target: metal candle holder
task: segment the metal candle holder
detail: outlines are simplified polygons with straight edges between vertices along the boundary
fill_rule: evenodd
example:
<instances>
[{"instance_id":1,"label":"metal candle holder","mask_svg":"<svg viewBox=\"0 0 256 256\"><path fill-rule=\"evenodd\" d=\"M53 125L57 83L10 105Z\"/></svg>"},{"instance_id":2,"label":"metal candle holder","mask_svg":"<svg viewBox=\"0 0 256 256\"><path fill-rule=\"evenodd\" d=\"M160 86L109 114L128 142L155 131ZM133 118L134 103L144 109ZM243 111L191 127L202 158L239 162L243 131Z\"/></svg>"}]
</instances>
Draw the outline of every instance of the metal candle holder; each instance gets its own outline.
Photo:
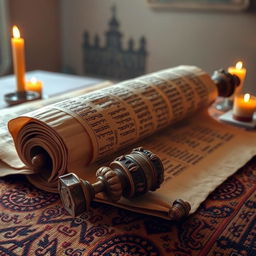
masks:
<instances>
[{"instance_id":1,"label":"metal candle holder","mask_svg":"<svg viewBox=\"0 0 256 256\"><path fill-rule=\"evenodd\" d=\"M31 91L16 91L18 92L8 93L10 94L5 94L4 98L6 103L11 106L27 102L33 101L39 99L41 99L41 97L39 93Z\"/></svg>"}]
</instances>

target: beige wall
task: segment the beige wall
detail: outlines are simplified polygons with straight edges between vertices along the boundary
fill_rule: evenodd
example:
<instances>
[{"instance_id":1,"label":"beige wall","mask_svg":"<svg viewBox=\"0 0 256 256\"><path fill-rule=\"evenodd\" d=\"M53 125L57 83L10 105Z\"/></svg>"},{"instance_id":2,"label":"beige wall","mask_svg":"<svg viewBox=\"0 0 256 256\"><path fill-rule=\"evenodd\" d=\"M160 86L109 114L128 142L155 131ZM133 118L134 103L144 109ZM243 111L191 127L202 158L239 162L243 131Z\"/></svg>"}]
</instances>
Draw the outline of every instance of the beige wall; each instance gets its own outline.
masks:
<instances>
[{"instance_id":1,"label":"beige wall","mask_svg":"<svg viewBox=\"0 0 256 256\"><path fill-rule=\"evenodd\" d=\"M27 70L32 70L39 69L44 70L59 71L61 64L60 37L60 6L59 0L8 0L10 15L10 35L11 33L11 27L14 23L20 28L22 35L26 41L26 62Z\"/></svg>"},{"instance_id":2,"label":"beige wall","mask_svg":"<svg viewBox=\"0 0 256 256\"><path fill-rule=\"evenodd\" d=\"M181 64L193 64L201 67L210 72L221 67L225 68L239 60L243 60L248 68L248 76L246 82L246 90L252 91L256 84L256 35L255 31L256 19L256 15L251 13L192 12L186 11L158 11L151 9L148 5L146 0L119 0L115 2L117 6L117 15L121 23L121 29L124 34L124 42L127 43L127 39L131 37L138 40L141 35L145 35L148 43L149 56L147 70L149 72ZM83 74L82 65L82 33L87 29L93 36L96 32L102 37L107 28L107 24L111 15L110 8L113 1L107 0L78 0L74 1L66 0L61 0L61 7L62 29L62 39L63 45L62 49L63 63L75 69L79 74Z\"/></svg>"}]
</instances>

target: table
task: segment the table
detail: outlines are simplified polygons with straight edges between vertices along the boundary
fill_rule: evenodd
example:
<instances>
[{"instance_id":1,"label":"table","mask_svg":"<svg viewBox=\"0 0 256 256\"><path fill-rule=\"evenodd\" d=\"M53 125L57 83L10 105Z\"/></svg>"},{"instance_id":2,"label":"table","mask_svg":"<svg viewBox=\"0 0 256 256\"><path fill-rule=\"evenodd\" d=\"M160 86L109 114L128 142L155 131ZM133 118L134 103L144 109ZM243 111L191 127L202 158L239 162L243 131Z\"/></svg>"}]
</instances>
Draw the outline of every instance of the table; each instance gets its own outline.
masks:
<instances>
[{"instance_id":1,"label":"table","mask_svg":"<svg viewBox=\"0 0 256 256\"><path fill-rule=\"evenodd\" d=\"M102 79L72 75L45 71L39 70L28 72L26 74L26 80L30 80L33 76L34 77L43 82L43 90L44 98L50 97L66 92L89 86L103 81ZM4 95L8 93L14 92L16 89L16 83L15 78L13 75L2 77L0 79L0 108L8 107L4 101Z\"/></svg>"},{"instance_id":2,"label":"table","mask_svg":"<svg viewBox=\"0 0 256 256\"><path fill-rule=\"evenodd\" d=\"M148 255L153 256L160 255L195 256L193 255L207 256L256 256L256 157L255 157L217 188L200 207L196 213L178 222L167 221L154 217L135 213L98 203L94 203L89 211L75 218L70 217L64 209L58 195L40 190L31 185L24 176L16 175L0 179L0 255L64 255L71 256L90 255L94 256L107 255L132 255L141 256Z\"/></svg>"}]
</instances>

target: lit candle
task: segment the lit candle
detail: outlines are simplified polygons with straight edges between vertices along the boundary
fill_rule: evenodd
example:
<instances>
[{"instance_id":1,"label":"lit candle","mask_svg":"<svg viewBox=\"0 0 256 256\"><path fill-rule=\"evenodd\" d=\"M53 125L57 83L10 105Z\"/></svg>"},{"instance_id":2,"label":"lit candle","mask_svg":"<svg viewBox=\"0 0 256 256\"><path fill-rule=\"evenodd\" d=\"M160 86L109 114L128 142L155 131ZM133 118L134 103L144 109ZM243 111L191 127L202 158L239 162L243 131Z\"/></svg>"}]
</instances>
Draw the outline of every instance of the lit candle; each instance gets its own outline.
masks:
<instances>
[{"instance_id":1,"label":"lit candle","mask_svg":"<svg viewBox=\"0 0 256 256\"><path fill-rule=\"evenodd\" d=\"M42 82L38 80L34 77L32 77L29 82L28 80L26 83L26 91L32 91L36 92L41 96L42 96L42 92L43 86Z\"/></svg>"},{"instance_id":2,"label":"lit candle","mask_svg":"<svg viewBox=\"0 0 256 256\"><path fill-rule=\"evenodd\" d=\"M249 94L247 93L245 94L236 96L234 100L233 113L233 118L236 120L246 122L251 122L253 119L253 115L256 109L256 99Z\"/></svg>"},{"instance_id":3,"label":"lit candle","mask_svg":"<svg viewBox=\"0 0 256 256\"><path fill-rule=\"evenodd\" d=\"M243 67L243 63L240 61L238 62L237 62L235 67L230 67L228 68L228 72L234 75L237 75L239 77L240 81L240 83L236 90L234 94L238 94L238 92L242 89L246 74L246 68Z\"/></svg>"},{"instance_id":4,"label":"lit candle","mask_svg":"<svg viewBox=\"0 0 256 256\"><path fill-rule=\"evenodd\" d=\"M18 28L17 26L13 26L13 38L11 39L12 47L13 62L15 75L16 75L17 91L20 92L25 91L25 64L24 45L24 39L20 37L20 33Z\"/></svg>"}]
</instances>

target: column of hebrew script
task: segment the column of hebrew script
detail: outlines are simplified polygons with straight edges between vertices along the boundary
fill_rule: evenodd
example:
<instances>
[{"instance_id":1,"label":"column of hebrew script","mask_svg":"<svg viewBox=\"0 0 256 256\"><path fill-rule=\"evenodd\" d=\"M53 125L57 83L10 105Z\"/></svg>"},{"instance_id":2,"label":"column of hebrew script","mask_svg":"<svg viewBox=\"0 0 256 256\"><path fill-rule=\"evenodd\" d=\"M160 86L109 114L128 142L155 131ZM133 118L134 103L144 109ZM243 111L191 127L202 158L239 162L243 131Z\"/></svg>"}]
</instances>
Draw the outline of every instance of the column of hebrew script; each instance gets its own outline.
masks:
<instances>
[{"instance_id":1,"label":"column of hebrew script","mask_svg":"<svg viewBox=\"0 0 256 256\"><path fill-rule=\"evenodd\" d=\"M92 141L94 154L92 161L96 160L140 139L148 136L160 129L187 117L201 108L209 105L217 95L216 87L208 75L197 68L193 67L179 67L179 68L167 70L149 75L136 79L124 82L109 88L104 89L100 91L55 104L53 107L69 114L78 120L84 126Z\"/></svg>"}]
</instances>

